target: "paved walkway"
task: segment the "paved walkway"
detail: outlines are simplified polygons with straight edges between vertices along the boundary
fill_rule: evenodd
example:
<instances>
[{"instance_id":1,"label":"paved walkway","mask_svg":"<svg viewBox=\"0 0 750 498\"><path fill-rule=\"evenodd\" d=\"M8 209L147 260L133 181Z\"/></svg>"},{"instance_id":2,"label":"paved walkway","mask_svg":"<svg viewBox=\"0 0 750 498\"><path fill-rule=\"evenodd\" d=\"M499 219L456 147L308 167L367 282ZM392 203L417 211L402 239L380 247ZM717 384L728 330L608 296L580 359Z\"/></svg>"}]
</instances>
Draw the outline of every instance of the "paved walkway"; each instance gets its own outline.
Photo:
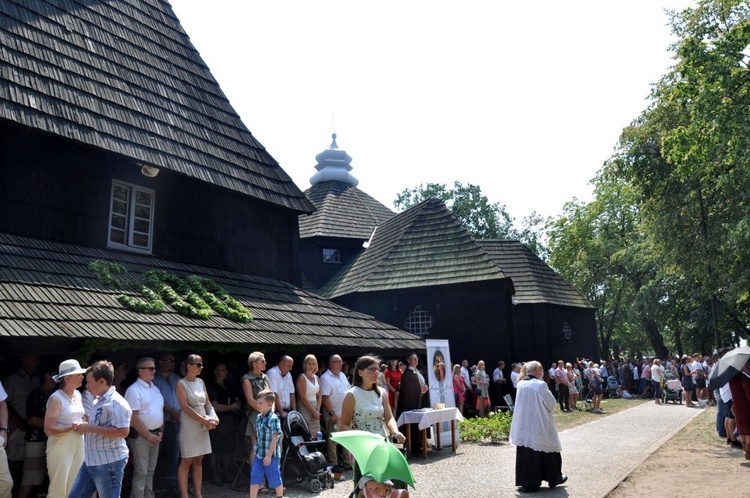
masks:
<instances>
[{"instance_id":1,"label":"paved walkway","mask_svg":"<svg viewBox=\"0 0 750 498\"><path fill-rule=\"evenodd\" d=\"M570 476L566 484L554 489L543 488L536 495L524 495L514 486L515 449L507 444L498 446L466 444L459 447L455 455L448 450L432 452L425 461L419 455L410 459L417 486L411 496L482 497L499 498L525 496L592 498L605 497L644 460L703 410L682 405L657 405L653 403L646 403L560 433L562 445L563 472ZM336 487L316 495L321 498L346 498L353 488L350 475L348 480L336 483ZM204 498L243 498L248 496L248 492L239 492L205 485ZM316 496L303 485L290 483L287 487L286 497L295 498ZM259 496L274 497L273 493Z\"/></svg>"}]
</instances>

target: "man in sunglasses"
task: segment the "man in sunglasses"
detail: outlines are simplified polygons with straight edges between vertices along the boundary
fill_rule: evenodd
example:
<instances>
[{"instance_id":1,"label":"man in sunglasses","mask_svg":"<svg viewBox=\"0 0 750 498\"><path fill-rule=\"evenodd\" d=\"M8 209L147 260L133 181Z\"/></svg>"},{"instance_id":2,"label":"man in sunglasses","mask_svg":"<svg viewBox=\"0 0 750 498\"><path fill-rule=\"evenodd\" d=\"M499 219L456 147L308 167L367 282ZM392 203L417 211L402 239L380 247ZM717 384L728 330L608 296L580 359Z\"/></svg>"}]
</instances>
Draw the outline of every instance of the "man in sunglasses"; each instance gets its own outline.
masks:
<instances>
[{"instance_id":1,"label":"man in sunglasses","mask_svg":"<svg viewBox=\"0 0 750 498\"><path fill-rule=\"evenodd\" d=\"M131 490L131 498L154 498L153 483L154 473L159 453L159 446L163 436L164 414L164 400L159 388L155 386L154 381L156 370L154 358L144 357L137 362L137 380L126 390L125 399L129 404L132 411L131 426L136 432L135 436L131 433L131 450L133 454L133 474Z\"/></svg>"},{"instance_id":2,"label":"man in sunglasses","mask_svg":"<svg viewBox=\"0 0 750 498\"><path fill-rule=\"evenodd\" d=\"M177 471L179 464L179 448L180 406L176 394L176 386L180 378L174 371L175 359L172 353L166 352L159 355L158 368L158 374L154 377L153 382L158 388L164 400L163 412L164 416L164 431L160 445L158 467L157 474L163 478L156 481L162 482L166 487L168 497L173 498L180 496L177 483Z\"/></svg>"}]
</instances>

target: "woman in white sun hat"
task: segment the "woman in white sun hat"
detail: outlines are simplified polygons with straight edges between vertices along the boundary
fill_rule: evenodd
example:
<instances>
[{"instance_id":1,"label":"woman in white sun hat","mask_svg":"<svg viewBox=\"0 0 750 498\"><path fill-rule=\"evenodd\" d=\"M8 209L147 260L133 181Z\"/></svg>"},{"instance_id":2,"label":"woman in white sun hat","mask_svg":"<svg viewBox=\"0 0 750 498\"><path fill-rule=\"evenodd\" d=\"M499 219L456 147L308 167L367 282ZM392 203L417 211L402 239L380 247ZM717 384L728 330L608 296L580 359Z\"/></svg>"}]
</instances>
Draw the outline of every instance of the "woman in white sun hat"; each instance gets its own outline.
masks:
<instances>
[{"instance_id":1,"label":"woman in white sun hat","mask_svg":"<svg viewBox=\"0 0 750 498\"><path fill-rule=\"evenodd\" d=\"M75 432L74 428L83 423L84 410L81 393L77 390L82 384L86 369L81 367L78 361L73 358L62 362L59 366L58 374L52 378L60 384L60 388L52 394L48 400L44 423L44 430L48 437L46 453L48 471L50 482L48 494L48 498L67 498L84 459L84 440L82 434Z\"/></svg>"}]
</instances>

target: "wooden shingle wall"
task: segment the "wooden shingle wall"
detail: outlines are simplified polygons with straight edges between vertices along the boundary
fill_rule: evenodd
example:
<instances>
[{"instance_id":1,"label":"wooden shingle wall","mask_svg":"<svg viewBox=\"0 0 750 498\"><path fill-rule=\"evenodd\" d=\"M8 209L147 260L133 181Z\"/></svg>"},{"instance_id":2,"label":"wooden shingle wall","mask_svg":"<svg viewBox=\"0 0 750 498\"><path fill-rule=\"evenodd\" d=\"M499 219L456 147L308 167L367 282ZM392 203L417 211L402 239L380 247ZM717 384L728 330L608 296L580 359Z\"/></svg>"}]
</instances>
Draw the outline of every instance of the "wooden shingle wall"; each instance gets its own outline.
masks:
<instances>
[{"instance_id":1,"label":"wooden shingle wall","mask_svg":"<svg viewBox=\"0 0 750 498\"><path fill-rule=\"evenodd\" d=\"M516 240L477 240L479 244L502 270L504 274L512 279L515 290L515 299L520 304L544 303L583 308L594 308L591 304L568 282L537 256L527 247Z\"/></svg>"},{"instance_id":2,"label":"wooden shingle wall","mask_svg":"<svg viewBox=\"0 0 750 498\"><path fill-rule=\"evenodd\" d=\"M168 2L156 0L4 0L0 4L0 119L5 119L129 157L135 161L176 171L194 178L300 212L310 212L314 209L291 179L244 125L179 23Z\"/></svg>"},{"instance_id":3,"label":"wooden shingle wall","mask_svg":"<svg viewBox=\"0 0 750 498\"><path fill-rule=\"evenodd\" d=\"M370 292L504 279L505 275L500 269L475 242L462 224L440 200L431 198L390 219L379 226L371 243L351 264L344 267L337 277L321 290L322 294L331 298L357 292Z\"/></svg>"},{"instance_id":4,"label":"wooden shingle wall","mask_svg":"<svg viewBox=\"0 0 750 498\"><path fill-rule=\"evenodd\" d=\"M369 240L374 228L393 217L395 213L379 202L358 188L343 182L330 181L316 184L305 192L306 197L316 206L316 212L308 215L303 215L299 217L301 239L316 237L324 237Z\"/></svg>"}]
</instances>

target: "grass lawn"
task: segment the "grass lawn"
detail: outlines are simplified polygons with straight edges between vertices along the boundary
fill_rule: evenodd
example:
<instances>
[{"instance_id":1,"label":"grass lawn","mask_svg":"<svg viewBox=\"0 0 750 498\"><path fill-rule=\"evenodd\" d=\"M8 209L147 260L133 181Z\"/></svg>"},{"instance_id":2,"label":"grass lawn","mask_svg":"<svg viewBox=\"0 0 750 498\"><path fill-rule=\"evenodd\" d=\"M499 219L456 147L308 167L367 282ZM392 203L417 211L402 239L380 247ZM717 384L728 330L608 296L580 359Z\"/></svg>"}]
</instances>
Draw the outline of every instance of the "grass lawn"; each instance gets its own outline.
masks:
<instances>
[{"instance_id":1,"label":"grass lawn","mask_svg":"<svg viewBox=\"0 0 750 498\"><path fill-rule=\"evenodd\" d=\"M603 417L613 414L641 404L645 402L653 402L653 400L636 397L629 399L603 399L601 403L602 414L582 411L561 412L558 404L555 410L554 417L558 432L575 427L597 419ZM583 409L583 404L579 400L578 406Z\"/></svg>"}]
</instances>

